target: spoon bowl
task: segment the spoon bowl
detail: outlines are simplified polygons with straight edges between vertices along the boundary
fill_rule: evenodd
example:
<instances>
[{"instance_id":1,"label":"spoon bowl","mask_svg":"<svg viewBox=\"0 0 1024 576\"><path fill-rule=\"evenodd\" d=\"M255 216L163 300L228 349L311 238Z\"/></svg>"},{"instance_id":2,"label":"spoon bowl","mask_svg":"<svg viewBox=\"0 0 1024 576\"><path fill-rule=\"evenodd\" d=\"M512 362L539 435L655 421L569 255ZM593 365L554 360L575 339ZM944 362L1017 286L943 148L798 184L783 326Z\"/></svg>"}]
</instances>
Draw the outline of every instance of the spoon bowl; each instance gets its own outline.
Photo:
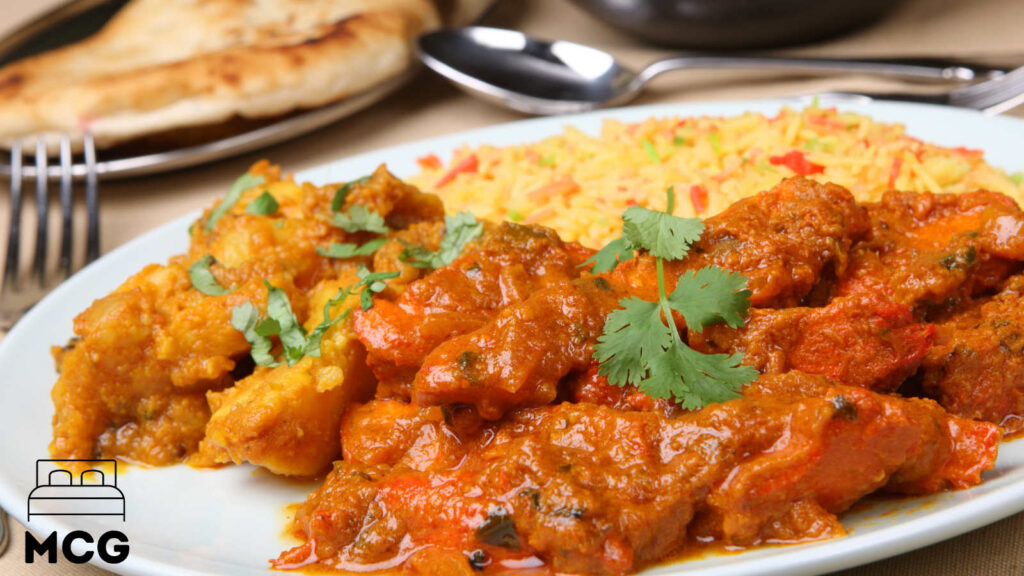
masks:
<instances>
[{"instance_id":1,"label":"spoon bowl","mask_svg":"<svg viewBox=\"0 0 1024 576\"><path fill-rule=\"evenodd\" d=\"M528 114L559 114L579 112L626 102L635 95L637 74L619 64L610 54L587 46L565 41L547 42L536 40L516 31L482 27L441 30L421 37L418 44L420 56L426 65L471 94Z\"/></svg>"},{"instance_id":2,"label":"spoon bowl","mask_svg":"<svg viewBox=\"0 0 1024 576\"><path fill-rule=\"evenodd\" d=\"M476 26L455 29L444 29L422 36L418 43L418 53L426 65L469 93L505 107L529 114L541 115L574 113L623 104L635 98L652 78L669 70L708 68L769 68L810 72L856 72L882 74L922 80L969 81L988 74L998 74L1001 70L980 65L969 65L931 59L897 60L859 60L816 58L787 58L747 55L687 55L656 61L637 73L618 62L611 54L588 46L566 41L545 41L532 38L518 31Z\"/></svg>"}]
</instances>

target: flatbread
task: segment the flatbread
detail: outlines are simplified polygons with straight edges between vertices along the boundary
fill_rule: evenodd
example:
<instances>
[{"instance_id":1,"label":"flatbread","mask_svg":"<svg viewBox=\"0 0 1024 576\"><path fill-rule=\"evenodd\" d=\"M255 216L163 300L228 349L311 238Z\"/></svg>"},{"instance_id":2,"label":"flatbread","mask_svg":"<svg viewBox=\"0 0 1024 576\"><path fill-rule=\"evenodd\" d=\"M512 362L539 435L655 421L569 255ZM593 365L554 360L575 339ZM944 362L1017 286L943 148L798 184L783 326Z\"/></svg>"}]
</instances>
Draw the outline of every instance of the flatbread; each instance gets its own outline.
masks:
<instances>
[{"instance_id":1,"label":"flatbread","mask_svg":"<svg viewBox=\"0 0 1024 576\"><path fill-rule=\"evenodd\" d=\"M412 40L438 25L438 16L431 0L132 0L98 33L84 41L12 64L0 70L0 142L42 133L49 141L66 132L76 144L88 128L101 148L151 134L227 121L233 117L258 118L277 116L299 109L317 107L369 89L404 72L413 60Z\"/></svg>"}]
</instances>

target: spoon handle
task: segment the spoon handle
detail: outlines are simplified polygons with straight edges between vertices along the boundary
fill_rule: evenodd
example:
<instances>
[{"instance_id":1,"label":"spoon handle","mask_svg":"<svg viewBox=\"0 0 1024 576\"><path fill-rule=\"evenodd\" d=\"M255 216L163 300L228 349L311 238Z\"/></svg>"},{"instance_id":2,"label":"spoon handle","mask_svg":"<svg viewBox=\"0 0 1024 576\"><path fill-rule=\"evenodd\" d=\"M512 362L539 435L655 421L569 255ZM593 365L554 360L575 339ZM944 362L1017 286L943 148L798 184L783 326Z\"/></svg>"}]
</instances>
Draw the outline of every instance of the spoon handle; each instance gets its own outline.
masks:
<instances>
[{"instance_id":1,"label":"spoon handle","mask_svg":"<svg viewBox=\"0 0 1024 576\"><path fill-rule=\"evenodd\" d=\"M867 59L786 57L744 55L688 55L663 59L649 65L639 73L639 80L643 83L664 72L682 69L719 69L723 68L787 70L822 73L865 73L925 80L947 80L966 81L978 79L1000 72L1000 68L979 64L972 64L934 58Z\"/></svg>"}]
</instances>

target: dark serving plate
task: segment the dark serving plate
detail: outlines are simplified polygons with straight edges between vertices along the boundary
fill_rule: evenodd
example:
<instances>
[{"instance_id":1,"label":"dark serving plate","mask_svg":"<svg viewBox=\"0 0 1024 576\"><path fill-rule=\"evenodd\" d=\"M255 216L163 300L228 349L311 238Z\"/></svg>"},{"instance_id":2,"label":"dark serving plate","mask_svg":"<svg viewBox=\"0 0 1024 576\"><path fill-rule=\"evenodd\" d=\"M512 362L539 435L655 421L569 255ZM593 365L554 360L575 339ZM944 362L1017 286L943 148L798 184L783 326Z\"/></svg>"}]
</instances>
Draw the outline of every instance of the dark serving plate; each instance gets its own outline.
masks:
<instances>
[{"instance_id":1,"label":"dark serving plate","mask_svg":"<svg viewBox=\"0 0 1024 576\"><path fill-rule=\"evenodd\" d=\"M899 4L901 0L572 0L578 5L613 26L654 43L687 48L741 49L762 48L811 42L844 33L871 23Z\"/></svg>"}]
</instances>

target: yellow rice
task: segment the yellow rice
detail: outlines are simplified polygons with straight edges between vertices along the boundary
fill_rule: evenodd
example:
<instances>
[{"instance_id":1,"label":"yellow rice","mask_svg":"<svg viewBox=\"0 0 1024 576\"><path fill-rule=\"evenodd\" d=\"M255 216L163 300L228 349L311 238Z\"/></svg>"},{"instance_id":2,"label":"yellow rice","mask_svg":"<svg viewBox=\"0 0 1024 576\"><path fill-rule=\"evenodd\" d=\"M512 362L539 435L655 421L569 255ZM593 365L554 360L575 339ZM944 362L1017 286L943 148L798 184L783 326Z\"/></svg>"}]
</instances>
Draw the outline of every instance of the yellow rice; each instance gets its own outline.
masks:
<instances>
[{"instance_id":1,"label":"yellow rice","mask_svg":"<svg viewBox=\"0 0 1024 576\"><path fill-rule=\"evenodd\" d=\"M795 150L825 171L809 177L846 186L859 201L876 201L886 189L956 193L984 189L1006 193L1022 205L1024 190L1020 174L1009 175L985 162L980 151L940 147L909 137L902 125L877 122L867 116L811 106L801 111L785 109L775 118L752 112L732 117L652 118L634 125L608 120L596 138L569 126L563 133L532 144L503 147L458 148L447 166L428 160L421 161L423 171L411 180L423 189L438 192L450 212L469 210L479 218L542 224L557 229L564 238L597 248L620 234L620 215L631 203L664 210L666 188L673 186L677 196L675 215L705 217L720 211L737 200L769 188L795 172L777 158ZM477 156L476 172L462 172L442 187L434 186L442 176L473 153ZM703 211L694 210L700 206L704 191L707 201Z\"/></svg>"}]
</instances>

